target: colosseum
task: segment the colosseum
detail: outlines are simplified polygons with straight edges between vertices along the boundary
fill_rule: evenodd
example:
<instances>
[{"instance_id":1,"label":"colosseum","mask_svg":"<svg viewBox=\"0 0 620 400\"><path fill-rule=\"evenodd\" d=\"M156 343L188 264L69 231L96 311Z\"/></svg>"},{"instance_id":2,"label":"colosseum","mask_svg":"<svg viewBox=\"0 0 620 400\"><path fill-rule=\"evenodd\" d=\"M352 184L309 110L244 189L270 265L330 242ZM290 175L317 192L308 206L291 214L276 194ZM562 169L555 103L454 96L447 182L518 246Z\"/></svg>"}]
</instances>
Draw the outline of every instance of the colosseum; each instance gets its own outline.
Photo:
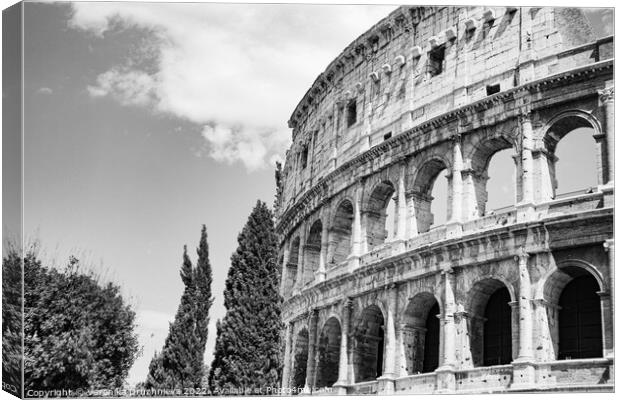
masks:
<instances>
[{"instance_id":1,"label":"colosseum","mask_svg":"<svg viewBox=\"0 0 620 400\"><path fill-rule=\"evenodd\" d=\"M294 139L279 175L276 209L285 344L282 387L303 388L305 393L373 394L514 392L519 391L613 391L614 125L613 36L596 37L582 10L569 8L465 7L426 7L401 6L356 39L318 76L294 110L289 122ZM572 160L559 160L555 151L568 134L577 130L592 144L592 188L558 194L558 168ZM490 164L497 153L507 150L514 179L505 183L514 190L507 207L488 208ZM433 198L433 189L443 183L447 188L443 199Z\"/></svg>"}]
</instances>

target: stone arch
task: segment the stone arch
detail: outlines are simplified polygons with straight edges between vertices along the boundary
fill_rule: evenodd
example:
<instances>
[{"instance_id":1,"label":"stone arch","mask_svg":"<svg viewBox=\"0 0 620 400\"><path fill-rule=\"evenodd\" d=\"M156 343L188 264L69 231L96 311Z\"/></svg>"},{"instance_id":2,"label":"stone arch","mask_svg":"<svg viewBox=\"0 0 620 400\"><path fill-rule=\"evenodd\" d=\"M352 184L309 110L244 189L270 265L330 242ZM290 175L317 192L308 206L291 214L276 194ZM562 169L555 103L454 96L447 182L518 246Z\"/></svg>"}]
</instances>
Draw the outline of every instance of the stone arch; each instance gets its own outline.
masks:
<instances>
[{"instance_id":1,"label":"stone arch","mask_svg":"<svg viewBox=\"0 0 620 400\"><path fill-rule=\"evenodd\" d=\"M489 178L493 176L493 171L489 171L489 165L498 153L512 149L514 158L518 154L514 140L512 137L505 135L496 135L489 138L484 138L473 144L469 154L466 156L469 163L469 168L464 171L463 178L464 191L470 209L466 211L468 218L475 218L483 216L487 213L487 204L489 200ZM511 166L503 165L504 168L511 168L513 171L516 167L513 160L511 160ZM499 182L491 180L492 188L504 182ZM513 189L516 195L516 182L513 182ZM512 203L516 200L513 196Z\"/></svg>"},{"instance_id":2,"label":"stone arch","mask_svg":"<svg viewBox=\"0 0 620 400\"><path fill-rule=\"evenodd\" d=\"M417 294L409 300L403 316L403 323L401 328L403 332L403 340L405 344L405 368L408 375L419 373L432 372L439 366L439 345L440 329L439 316L441 312L439 302L435 296L429 292L422 292Z\"/></svg>"},{"instance_id":3,"label":"stone arch","mask_svg":"<svg viewBox=\"0 0 620 400\"><path fill-rule=\"evenodd\" d=\"M315 277L315 273L318 271L320 263L320 259L322 240L323 225L321 220L317 219L311 226L309 230L304 248L303 278L303 282L306 283L313 281Z\"/></svg>"},{"instance_id":4,"label":"stone arch","mask_svg":"<svg viewBox=\"0 0 620 400\"><path fill-rule=\"evenodd\" d=\"M539 324L539 351L537 355L539 359L550 360L572 358L582 358L601 357L603 353L603 338L604 324L609 323L601 319L601 299L598 295L608 291L605 281L598 270L592 265L582 260L570 259L558 263L557 267L550 270L541 278L536 288L536 318Z\"/></svg>"},{"instance_id":5,"label":"stone arch","mask_svg":"<svg viewBox=\"0 0 620 400\"><path fill-rule=\"evenodd\" d=\"M541 180L538 184L542 187L542 201L556 198L558 185L557 174L558 161L563 162L556 157L557 146L564 137L568 134L579 128L590 128L596 145L596 158L597 171L591 171L596 177L597 184L602 184L606 181L608 174L608 161L606 155L606 138L602 132L601 125L597 118L588 112L577 109L564 111L552 117L544 126L541 132L542 148L546 151L536 151L533 153L535 162L538 162Z\"/></svg>"},{"instance_id":6,"label":"stone arch","mask_svg":"<svg viewBox=\"0 0 620 400\"><path fill-rule=\"evenodd\" d=\"M339 203L334 212L329 233L330 253L328 258L331 263L341 263L350 255L352 247L352 227L354 215L354 206L350 199L344 199Z\"/></svg>"},{"instance_id":7,"label":"stone arch","mask_svg":"<svg viewBox=\"0 0 620 400\"><path fill-rule=\"evenodd\" d=\"M434 222L434 217L431 211L431 204L434 200L431 194L437 178L443 170L449 170L449 163L442 157L435 155L420 164L414 175L411 193L413 197L417 232L422 233L428 231ZM445 205L447 208L449 199L445 199L446 203Z\"/></svg>"},{"instance_id":8,"label":"stone arch","mask_svg":"<svg viewBox=\"0 0 620 400\"><path fill-rule=\"evenodd\" d=\"M307 364L308 359L309 337L308 331L305 327L300 329L296 336L293 348L294 349L293 353L291 371L291 387L303 388L306 382Z\"/></svg>"},{"instance_id":9,"label":"stone arch","mask_svg":"<svg viewBox=\"0 0 620 400\"><path fill-rule=\"evenodd\" d=\"M284 293L289 294L296 284L299 265L299 255L301 245L299 236L296 236L291 242L289 250L289 256L288 261L286 267Z\"/></svg>"},{"instance_id":10,"label":"stone arch","mask_svg":"<svg viewBox=\"0 0 620 400\"><path fill-rule=\"evenodd\" d=\"M470 348L474 367L511 363L513 356L513 317L511 307L515 300L514 291L511 285L502 278L493 276L479 280L470 288L466 311L469 315L469 330Z\"/></svg>"},{"instance_id":11,"label":"stone arch","mask_svg":"<svg viewBox=\"0 0 620 400\"><path fill-rule=\"evenodd\" d=\"M317 370L316 385L318 388L327 387L331 387L338 379L340 352L342 333L340 321L334 316L330 316L324 324L320 332L317 350Z\"/></svg>"},{"instance_id":12,"label":"stone arch","mask_svg":"<svg viewBox=\"0 0 620 400\"><path fill-rule=\"evenodd\" d=\"M557 144L564 136L573 130L580 127L588 127L594 130L593 136L600 136L602 133L601 125L598 119L591 113L577 109L572 109L561 112L553 116L544 126L542 130L544 145L547 150L554 151Z\"/></svg>"},{"instance_id":13,"label":"stone arch","mask_svg":"<svg viewBox=\"0 0 620 400\"><path fill-rule=\"evenodd\" d=\"M585 261L577 259L567 259L557 263L556 267L549 270L539 279L535 289L535 298L544 300L548 302L552 302L560 298L556 287L554 291L554 285L559 282L560 277L562 270L567 271L574 268L579 268L584 270L593 276L596 280L601 291L606 292L609 290L601 273L594 265Z\"/></svg>"},{"instance_id":14,"label":"stone arch","mask_svg":"<svg viewBox=\"0 0 620 400\"><path fill-rule=\"evenodd\" d=\"M355 329L353 333L353 362L355 382L373 381L382 374L384 353L384 315L379 306L375 305L370 305L361 312L359 319L355 325Z\"/></svg>"},{"instance_id":15,"label":"stone arch","mask_svg":"<svg viewBox=\"0 0 620 400\"><path fill-rule=\"evenodd\" d=\"M393 197L396 192L396 187L390 180L384 180L375 185L367 197L362 211L365 221L362 225L366 227L366 238L367 248L370 250L383 244L387 238L394 236L395 225L393 218L391 227L386 226L388 215L388 206L392 201L392 218L393 216ZM387 230L392 229L391 233Z\"/></svg>"}]
</instances>

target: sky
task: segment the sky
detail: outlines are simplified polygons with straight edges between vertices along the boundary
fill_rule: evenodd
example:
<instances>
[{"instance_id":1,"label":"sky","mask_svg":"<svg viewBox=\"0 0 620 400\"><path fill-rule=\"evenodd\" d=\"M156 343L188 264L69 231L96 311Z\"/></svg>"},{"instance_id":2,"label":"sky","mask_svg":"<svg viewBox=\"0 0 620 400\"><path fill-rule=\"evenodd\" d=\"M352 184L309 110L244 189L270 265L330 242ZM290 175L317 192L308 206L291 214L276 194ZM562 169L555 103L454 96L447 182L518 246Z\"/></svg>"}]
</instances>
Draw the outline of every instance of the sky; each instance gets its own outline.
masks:
<instances>
[{"instance_id":1,"label":"sky","mask_svg":"<svg viewBox=\"0 0 620 400\"><path fill-rule=\"evenodd\" d=\"M137 330L143 353L131 370L128 382L134 384L145 379L152 353L161 348L181 296L182 284L179 273L185 243L194 262L202 223L207 225L215 302L212 308L206 362L210 364L215 336L215 321L224 315L222 294L230 257L237 245L236 239L258 198L272 205L275 191L274 162L282 159L292 135L286 124L291 112L319 73L353 40L396 7L390 6L237 4L99 3L27 3L25 8L24 77L25 134L24 141L24 230L27 238L40 241L43 258L62 266L72 253L108 279L118 283L137 311ZM492 159L499 165L490 180L504 183L489 190L498 206L510 204L510 180L515 178L509 154ZM575 140L566 150L566 160L584 157L582 164L565 174L579 187L585 164L595 160L582 150L592 137L574 134ZM587 14L599 22L607 18L600 11Z\"/></svg>"}]
</instances>

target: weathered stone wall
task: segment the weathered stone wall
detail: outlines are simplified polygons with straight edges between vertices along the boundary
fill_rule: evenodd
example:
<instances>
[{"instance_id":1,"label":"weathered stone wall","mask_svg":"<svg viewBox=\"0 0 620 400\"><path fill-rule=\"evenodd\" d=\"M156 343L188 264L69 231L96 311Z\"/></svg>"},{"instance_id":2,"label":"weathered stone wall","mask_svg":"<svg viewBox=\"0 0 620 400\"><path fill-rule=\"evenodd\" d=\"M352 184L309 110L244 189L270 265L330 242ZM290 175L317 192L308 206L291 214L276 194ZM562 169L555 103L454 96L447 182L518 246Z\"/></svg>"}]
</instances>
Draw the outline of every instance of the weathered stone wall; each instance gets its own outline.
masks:
<instances>
[{"instance_id":1,"label":"weathered stone wall","mask_svg":"<svg viewBox=\"0 0 620 400\"><path fill-rule=\"evenodd\" d=\"M302 371L307 389L330 384L343 393L375 393L532 390L572 384L609 390L609 374L613 364L613 146L613 38L594 39L581 10L559 8L401 7L356 40L320 75L295 110L290 121L294 139L284 167L282 194L277 205L277 228L281 244L283 315L288 334L283 385L298 384ZM595 278L600 300L600 358L579 361L559 360L560 299L567 284L584 275ZM558 199L555 148L566 134L579 127L589 128L596 146L598 187ZM500 210L486 209L489 162L496 152L510 148L515 162L514 206ZM447 224L433 227L431 190L440 171L448 170ZM508 331L488 311L489 299L500 290L507 290ZM430 311L435 305L439 322L438 345L430 350L425 346ZM496 340L511 362L505 365L489 365ZM439 368L419 376L427 356L437 351ZM294 367L300 348L306 350L306 365ZM394 226L386 227L388 204L393 204Z\"/></svg>"}]
</instances>

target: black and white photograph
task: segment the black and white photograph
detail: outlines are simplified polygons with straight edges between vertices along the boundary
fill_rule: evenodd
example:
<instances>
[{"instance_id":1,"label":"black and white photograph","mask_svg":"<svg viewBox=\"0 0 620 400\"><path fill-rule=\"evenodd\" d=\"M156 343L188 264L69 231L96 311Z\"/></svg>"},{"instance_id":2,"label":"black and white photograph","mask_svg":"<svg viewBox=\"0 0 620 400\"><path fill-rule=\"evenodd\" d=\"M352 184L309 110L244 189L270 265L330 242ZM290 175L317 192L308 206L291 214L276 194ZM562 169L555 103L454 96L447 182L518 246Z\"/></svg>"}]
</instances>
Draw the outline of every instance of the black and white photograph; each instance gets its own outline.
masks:
<instances>
[{"instance_id":1,"label":"black and white photograph","mask_svg":"<svg viewBox=\"0 0 620 400\"><path fill-rule=\"evenodd\" d=\"M614 114L614 4L610 1L518 4L467 2L341 2L25 1L2 1L2 390L18 398L242 397L343 396L565 394L615 392L614 325Z\"/></svg>"}]
</instances>

